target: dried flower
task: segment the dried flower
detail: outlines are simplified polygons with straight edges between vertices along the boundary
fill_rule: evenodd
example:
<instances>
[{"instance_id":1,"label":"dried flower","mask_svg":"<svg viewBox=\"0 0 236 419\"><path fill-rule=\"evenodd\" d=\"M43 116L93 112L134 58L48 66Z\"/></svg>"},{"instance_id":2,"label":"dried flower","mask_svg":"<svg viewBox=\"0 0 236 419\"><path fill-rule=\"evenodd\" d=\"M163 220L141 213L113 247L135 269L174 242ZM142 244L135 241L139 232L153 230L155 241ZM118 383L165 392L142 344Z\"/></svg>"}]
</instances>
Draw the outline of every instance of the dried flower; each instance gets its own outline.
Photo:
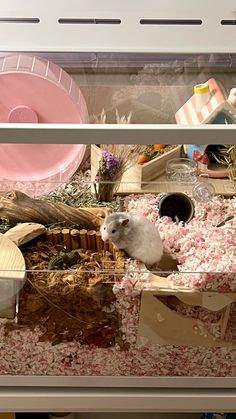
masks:
<instances>
[{"instance_id":1,"label":"dried flower","mask_svg":"<svg viewBox=\"0 0 236 419\"><path fill-rule=\"evenodd\" d=\"M121 116L119 114L118 109L116 109L116 120L117 124L129 124L131 120L132 114L132 113L131 111L127 117L125 115Z\"/></svg>"},{"instance_id":2,"label":"dried flower","mask_svg":"<svg viewBox=\"0 0 236 419\"><path fill-rule=\"evenodd\" d=\"M116 176L119 172L120 167L120 163L119 158L116 157L116 156L109 152L103 149L102 154L102 159L100 163L100 165L96 178L97 181L112 180L114 180Z\"/></svg>"},{"instance_id":3,"label":"dried flower","mask_svg":"<svg viewBox=\"0 0 236 419\"><path fill-rule=\"evenodd\" d=\"M143 152L146 146L140 145L110 144L101 145L102 156L97 174L95 180L98 184L98 200L101 202L108 202L112 200L115 192L118 189L119 183L124 173L131 167L136 164L139 154Z\"/></svg>"}]
</instances>

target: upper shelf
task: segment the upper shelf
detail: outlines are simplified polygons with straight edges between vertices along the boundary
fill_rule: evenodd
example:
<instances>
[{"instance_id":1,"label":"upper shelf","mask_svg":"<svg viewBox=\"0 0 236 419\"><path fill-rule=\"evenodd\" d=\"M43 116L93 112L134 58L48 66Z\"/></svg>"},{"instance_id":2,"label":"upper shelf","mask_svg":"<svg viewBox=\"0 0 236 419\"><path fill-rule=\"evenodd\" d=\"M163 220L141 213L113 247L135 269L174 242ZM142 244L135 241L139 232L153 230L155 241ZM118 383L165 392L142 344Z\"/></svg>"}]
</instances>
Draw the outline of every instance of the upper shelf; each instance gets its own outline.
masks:
<instances>
[{"instance_id":1,"label":"upper shelf","mask_svg":"<svg viewBox=\"0 0 236 419\"><path fill-rule=\"evenodd\" d=\"M70 0L66 2L51 0L49 8L46 0L39 2L10 0L1 4L0 19L0 51L40 51L123 52L195 53L236 53L235 36L236 10L234 1L217 2L213 0L204 1L192 2L185 0L178 1L172 0L129 0L116 2L108 0L86 0Z\"/></svg>"}]
</instances>

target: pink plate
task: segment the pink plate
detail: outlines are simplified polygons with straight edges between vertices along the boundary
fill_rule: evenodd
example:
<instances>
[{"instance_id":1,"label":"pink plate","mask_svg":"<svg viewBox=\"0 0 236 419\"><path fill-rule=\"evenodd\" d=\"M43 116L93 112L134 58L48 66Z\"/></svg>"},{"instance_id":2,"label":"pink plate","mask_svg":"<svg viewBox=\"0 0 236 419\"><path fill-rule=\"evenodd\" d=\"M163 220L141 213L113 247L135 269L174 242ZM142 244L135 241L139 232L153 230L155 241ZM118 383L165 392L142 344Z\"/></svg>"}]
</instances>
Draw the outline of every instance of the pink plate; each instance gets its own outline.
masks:
<instances>
[{"instance_id":1,"label":"pink plate","mask_svg":"<svg viewBox=\"0 0 236 419\"><path fill-rule=\"evenodd\" d=\"M77 169L81 163L87 146L79 144L0 144L0 191L8 191L12 189L17 189L31 196L39 196L51 192L63 183L67 182Z\"/></svg>"}]
</instances>

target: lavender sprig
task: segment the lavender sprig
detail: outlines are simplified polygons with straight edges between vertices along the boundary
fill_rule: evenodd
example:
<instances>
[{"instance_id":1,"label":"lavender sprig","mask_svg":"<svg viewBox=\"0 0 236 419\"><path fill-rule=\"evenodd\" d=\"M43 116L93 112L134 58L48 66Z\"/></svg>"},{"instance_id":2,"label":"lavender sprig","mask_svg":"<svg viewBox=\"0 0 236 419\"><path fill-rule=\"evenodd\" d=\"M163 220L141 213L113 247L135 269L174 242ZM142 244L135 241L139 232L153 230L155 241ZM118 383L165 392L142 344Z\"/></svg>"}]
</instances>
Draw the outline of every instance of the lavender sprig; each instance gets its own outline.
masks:
<instances>
[{"instance_id":1,"label":"lavender sprig","mask_svg":"<svg viewBox=\"0 0 236 419\"><path fill-rule=\"evenodd\" d=\"M100 166L97 173L96 180L96 181L109 180L113 180L120 171L120 160L115 155L110 152L103 150L102 153L102 158L100 162Z\"/></svg>"}]
</instances>

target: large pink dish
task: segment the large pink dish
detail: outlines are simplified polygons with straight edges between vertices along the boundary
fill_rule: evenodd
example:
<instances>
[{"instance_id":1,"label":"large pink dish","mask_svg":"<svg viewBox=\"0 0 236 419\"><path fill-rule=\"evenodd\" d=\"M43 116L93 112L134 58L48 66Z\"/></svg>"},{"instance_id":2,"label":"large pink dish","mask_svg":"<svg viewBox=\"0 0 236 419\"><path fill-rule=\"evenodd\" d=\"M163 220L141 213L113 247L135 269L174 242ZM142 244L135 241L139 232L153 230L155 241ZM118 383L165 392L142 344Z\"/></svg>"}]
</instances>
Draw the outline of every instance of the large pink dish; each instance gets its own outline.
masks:
<instances>
[{"instance_id":1,"label":"large pink dish","mask_svg":"<svg viewBox=\"0 0 236 419\"><path fill-rule=\"evenodd\" d=\"M86 145L77 144L0 144L0 191L7 191L13 189L19 190L31 196L38 196L49 193L54 190L62 184L68 181L78 168L82 161L85 151Z\"/></svg>"}]
</instances>

